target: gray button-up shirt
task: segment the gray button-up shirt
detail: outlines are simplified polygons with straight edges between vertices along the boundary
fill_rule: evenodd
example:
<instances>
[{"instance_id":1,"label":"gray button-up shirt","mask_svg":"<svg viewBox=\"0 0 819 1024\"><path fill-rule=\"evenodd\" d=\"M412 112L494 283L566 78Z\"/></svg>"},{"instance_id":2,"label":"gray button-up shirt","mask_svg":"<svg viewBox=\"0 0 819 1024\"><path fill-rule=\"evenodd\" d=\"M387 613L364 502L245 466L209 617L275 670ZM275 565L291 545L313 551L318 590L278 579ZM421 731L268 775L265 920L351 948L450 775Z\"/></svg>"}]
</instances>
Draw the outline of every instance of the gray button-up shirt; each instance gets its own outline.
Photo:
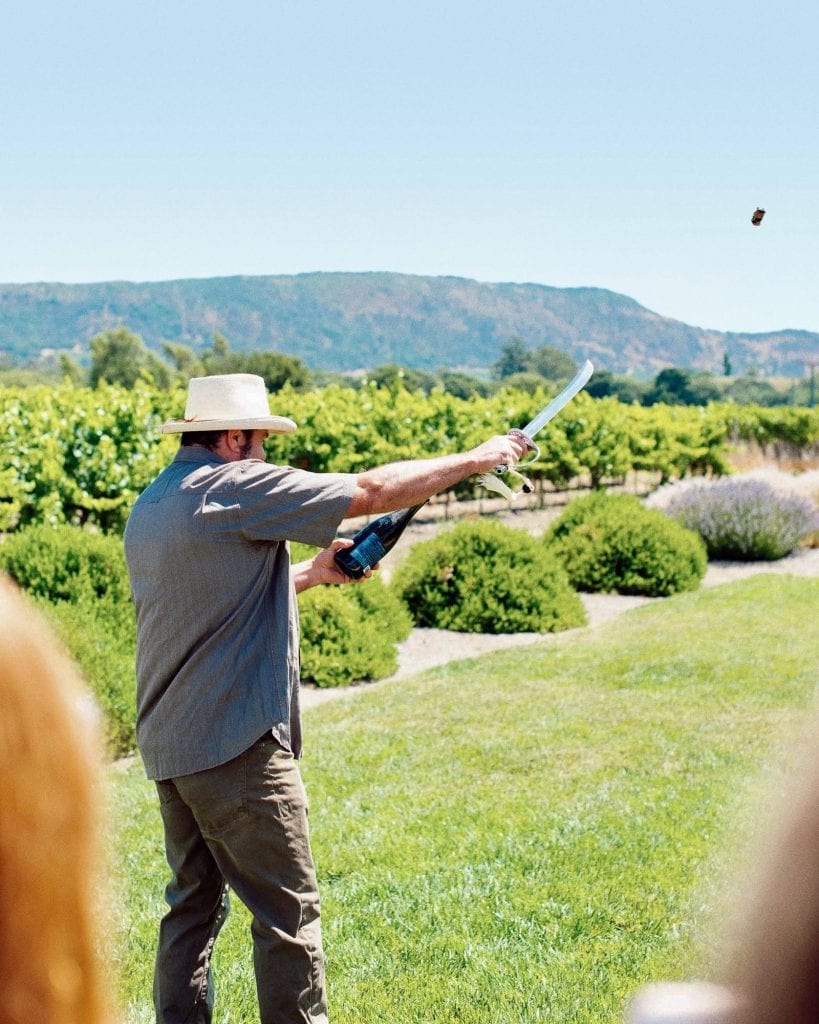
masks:
<instances>
[{"instance_id":1,"label":"gray button-up shirt","mask_svg":"<svg viewBox=\"0 0 819 1024\"><path fill-rule=\"evenodd\" d=\"M298 611L290 574L289 539L326 548L332 540L355 491L355 477L341 474L313 474L252 459L230 463L203 447L182 447L174 460L137 499L126 526L125 549L137 619L137 739L149 778L162 779L204 770L236 757L268 730L297 757L302 749L299 707Z\"/></svg>"}]
</instances>

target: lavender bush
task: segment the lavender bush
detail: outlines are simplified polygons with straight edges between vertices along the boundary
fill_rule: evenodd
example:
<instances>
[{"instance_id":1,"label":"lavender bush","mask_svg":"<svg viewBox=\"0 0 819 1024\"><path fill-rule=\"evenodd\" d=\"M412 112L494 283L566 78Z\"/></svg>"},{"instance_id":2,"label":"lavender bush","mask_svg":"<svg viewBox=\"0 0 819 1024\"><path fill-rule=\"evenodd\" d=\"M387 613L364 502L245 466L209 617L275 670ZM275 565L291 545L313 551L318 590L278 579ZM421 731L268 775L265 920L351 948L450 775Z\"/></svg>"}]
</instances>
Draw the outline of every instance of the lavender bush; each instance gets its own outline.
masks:
<instances>
[{"instance_id":1,"label":"lavender bush","mask_svg":"<svg viewBox=\"0 0 819 1024\"><path fill-rule=\"evenodd\" d=\"M789 554L803 539L819 528L819 511L814 503L804 495L779 491L763 480L750 478L725 478L714 481L694 481L664 502L664 512L683 525L698 532L703 539L711 558L746 560L775 560Z\"/></svg>"},{"instance_id":2,"label":"lavender bush","mask_svg":"<svg viewBox=\"0 0 819 1024\"><path fill-rule=\"evenodd\" d=\"M819 505L819 468L798 473L790 473L770 467L762 467L731 475L731 480L760 480L767 484L777 493L801 495L812 500L814 504ZM675 499L684 491L694 487L702 486L706 481L701 477L691 477L673 481L659 487L645 499L644 504L648 507L665 511L670 500Z\"/></svg>"}]
</instances>

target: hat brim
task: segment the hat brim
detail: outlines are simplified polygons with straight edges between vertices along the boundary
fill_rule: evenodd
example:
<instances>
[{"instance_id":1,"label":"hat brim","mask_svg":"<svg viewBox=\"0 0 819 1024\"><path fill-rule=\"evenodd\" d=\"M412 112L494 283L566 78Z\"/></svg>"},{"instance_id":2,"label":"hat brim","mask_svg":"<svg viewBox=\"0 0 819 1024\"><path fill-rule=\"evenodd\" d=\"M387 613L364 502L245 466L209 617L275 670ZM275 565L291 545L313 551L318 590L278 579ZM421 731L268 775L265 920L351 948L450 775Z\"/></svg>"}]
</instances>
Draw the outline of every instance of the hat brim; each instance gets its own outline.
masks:
<instances>
[{"instance_id":1,"label":"hat brim","mask_svg":"<svg viewBox=\"0 0 819 1024\"><path fill-rule=\"evenodd\" d=\"M234 429L239 430L265 430L275 434L288 434L294 432L297 428L297 424L290 418L274 416L240 419L186 420L171 420L164 423L159 430L164 434L226 430Z\"/></svg>"}]
</instances>

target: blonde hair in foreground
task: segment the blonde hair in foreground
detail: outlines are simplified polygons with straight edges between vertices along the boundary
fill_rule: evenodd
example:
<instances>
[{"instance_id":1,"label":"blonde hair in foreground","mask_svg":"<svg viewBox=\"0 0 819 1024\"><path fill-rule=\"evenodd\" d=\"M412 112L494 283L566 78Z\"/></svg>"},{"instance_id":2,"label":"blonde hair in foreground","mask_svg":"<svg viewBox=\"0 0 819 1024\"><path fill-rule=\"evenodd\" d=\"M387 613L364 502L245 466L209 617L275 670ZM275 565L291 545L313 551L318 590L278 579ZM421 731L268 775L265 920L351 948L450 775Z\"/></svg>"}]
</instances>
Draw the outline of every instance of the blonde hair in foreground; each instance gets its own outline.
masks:
<instances>
[{"instance_id":1,"label":"blonde hair in foreground","mask_svg":"<svg viewBox=\"0 0 819 1024\"><path fill-rule=\"evenodd\" d=\"M737 1013L730 1020L736 1024L815 1024L819 1019L819 755L819 719L814 714L805 720L805 742L798 742L790 755L787 769L766 798L765 814L760 815L763 835L748 866L741 874L743 880L733 894L734 910L728 912L726 927L719 937L723 948L722 980L738 995Z\"/></svg>"},{"instance_id":2,"label":"blonde hair in foreground","mask_svg":"<svg viewBox=\"0 0 819 1024\"><path fill-rule=\"evenodd\" d=\"M77 674L39 614L4 576L0 578L0 824L0 1024L97 1024L108 1019L97 958L99 879L95 725L91 701Z\"/></svg>"}]
</instances>

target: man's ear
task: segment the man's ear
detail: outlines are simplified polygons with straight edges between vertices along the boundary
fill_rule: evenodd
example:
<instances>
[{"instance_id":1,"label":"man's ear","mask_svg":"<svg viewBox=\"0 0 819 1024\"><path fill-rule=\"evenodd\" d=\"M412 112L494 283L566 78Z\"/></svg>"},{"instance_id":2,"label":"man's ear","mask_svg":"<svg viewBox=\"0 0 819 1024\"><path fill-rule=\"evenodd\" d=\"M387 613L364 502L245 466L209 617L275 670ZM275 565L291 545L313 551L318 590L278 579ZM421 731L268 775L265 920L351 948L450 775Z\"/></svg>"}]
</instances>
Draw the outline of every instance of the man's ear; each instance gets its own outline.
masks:
<instances>
[{"instance_id":1,"label":"man's ear","mask_svg":"<svg viewBox=\"0 0 819 1024\"><path fill-rule=\"evenodd\" d=\"M226 431L225 438L225 444L229 452L234 455L240 455L243 446L245 442L245 436L243 431L234 429Z\"/></svg>"}]
</instances>

